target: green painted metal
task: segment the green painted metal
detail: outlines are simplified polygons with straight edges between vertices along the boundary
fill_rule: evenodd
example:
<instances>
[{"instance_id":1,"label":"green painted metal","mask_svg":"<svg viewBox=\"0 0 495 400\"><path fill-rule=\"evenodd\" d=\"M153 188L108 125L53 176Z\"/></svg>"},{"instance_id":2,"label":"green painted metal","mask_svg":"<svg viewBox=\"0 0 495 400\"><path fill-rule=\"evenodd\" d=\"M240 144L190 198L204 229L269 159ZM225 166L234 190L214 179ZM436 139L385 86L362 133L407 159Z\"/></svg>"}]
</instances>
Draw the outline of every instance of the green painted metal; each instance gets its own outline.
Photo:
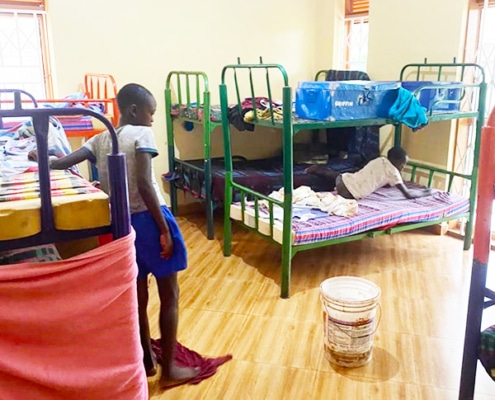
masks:
<instances>
[{"instance_id":1,"label":"green painted metal","mask_svg":"<svg viewBox=\"0 0 495 400\"><path fill-rule=\"evenodd\" d=\"M228 99L227 88L222 77L222 82L219 89L220 93L220 101L222 118L222 127L224 147L225 167L224 215L224 227L223 250L224 256L231 256L232 229L230 215L230 208L233 198L232 174L233 168L230 134L230 126L228 116L228 110L229 106Z\"/></svg>"},{"instance_id":2,"label":"green painted metal","mask_svg":"<svg viewBox=\"0 0 495 400\"><path fill-rule=\"evenodd\" d=\"M433 115L429 113L428 117L431 122L442 121L464 118L472 118L476 120L476 124L474 136L473 157L473 166L470 174L464 177L470 180L470 213L466 223L466 227L464 241L464 250L469 249L472 239L475 207L476 203L477 184L479 168L479 153L482 129L485 116L487 83L485 81L485 74L484 70L480 65L473 63L426 63L425 59L425 63L407 64L401 69L400 76L401 81L410 74L415 71L416 80L420 80L420 77L427 76L436 68L437 74L437 80L441 81L444 74L449 73L459 77L461 81L468 77L474 82L461 85L452 84L448 86L455 88L462 88L463 92L462 98L457 102L461 104L461 111L456 113L446 113ZM470 110L462 110L462 103L467 89L471 89L473 93L471 100L472 106ZM395 145L401 145L401 125L396 126ZM414 93L417 95L423 90L434 87L445 88L445 86L428 85L418 89ZM449 189L452 183L450 180Z\"/></svg>"},{"instance_id":3,"label":"green painted metal","mask_svg":"<svg viewBox=\"0 0 495 400\"><path fill-rule=\"evenodd\" d=\"M456 220L460 218L469 217L471 213L466 213L462 214L459 214L455 216L451 217L446 217L437 219L433 221L426 221L418 223L414 223L398 225L394 227L387 229L386 232L387 234L391 234L421 228L433 225L437 225L447 221Z\"/></svg>"},{"instance_id":4,"label":"green painted metal","mask_svg":"<svg viewBox=\"0 0 495 400\"><path fill-rule=\"evenodd\" d=\"M293 117L293 121L292 126L295 133L302 130L310 130L330 128L348 127L365 126L379 126L396 124L396 122L390 119L381 118L343 121L326 121L306 120ZM257 120L256 125L272 128L283 129L283 122L279 120L275 120L272 122L271 118L268 120Z\"/></svg>"},{"instance_id":5,"label":"green painted metal","mask_svg":"<svg viewBox=\"0 0 495 400\"><path fill-rule=\"evenodd\" d=\"M167 85L165 92L165 106L166 110L165 113L166 119L167 141L168 158L169 168L169 172L175 171L175 148L174 144L173 123L171 112L171 88ZM170 187L171 208L173 215L177 215L178 211L177 188L171 182Z\"/></svg>"},{"instance_id":6,"label":"green painted metal","mask_svg":"<svg viewBox=\"0 0 495 400\"><path fill-rule=\"evenodd\" d=\"M211 106L209 82L206 73L199 71L171 71L167 76L165 92L165 106L169 170L171 172L175 171L176 165L181 164L192 166L187 160L181 160L175 156L174 119L191 122L202 127L203 133L203 158L204 162L202 168L192 167L199 170L204 174L205 184L205 208L207 223L207 239L214 239L214 224L213 217L214 205L212 196L211 145L211 136L214 129L222 124L218 122L211 121ZM172 107L186 108L201 105L203 109L203 115L201 119L199 114L186 116L180 115L176 117L172 117ZM170 187L171 205L172 211L175 216L178 212L177 188L172 182ZM172 92L175 88L177 101L172 101Z\"/></svg>"},{"instance_id":7,"label":"green painted metal","mask_svg":"<svg viewBox=\"0 0 495 400\"><path fill-rule=\"evenodd\" d=\"M317 81L322 80L324 81L326 77L328 70L319 70L315 75L315 76L314 80Z\"/></svg>"},{"instance_id":8,"label":"green painted metal","mask_svg":"<svg viewBox=\"0 0 495 400\"><path fill-rule=\"evenodd\" d=\"M292 111L292 94L285 69L280 64L243 64L239 63L225 66L222 71L220 90L223 123L222 127L224 143L224 152L226 163L224 229L224 255L231 255L232 231L230 213L230 205L234 198L233 193L240 193L243 226L260 234L267 239L273 242L273 210L275 206L283 206L281 297L289 297L291 266L292 257L298 252L330 245L380 236L436 224L452 219L458 219L459 216L418 223L401 225L387 230L376 230L350 236L301 245L293 245L292 240L293 155L293 138L299 131L326 128L395 124L395 132L394 143L400 146L402 133L400 125L389 119L374 119L332 122L328 121L308 121L295 118ZM255 106L253 123L257 126L281 129L283 137L284 200L281 202L236 183L232 179L233 169L230 132L230 127L227 116L229 104L227 93L227 80L231 76L237 99L237 106L241 107L241 99L265 96L272 101L274 93L271 86L272 74L282 81L282 120L276 119L273 107L269 106L269 117L265 119L258 118ZM482 77L480 81L469 86L479 91L478 109L446 114L434 114L429 116L430 121L451 120L461 118L477 118L474 163L473 172L468 174L459 173L414 162L410 164L413 178L421 171L426 171L429 186L433 183L434 177L439 174L447 177L449 190L455 177L471 180L470 205L472 210L464 216L472 223L472 214L475 207L479 141L483 119L486 88L483 69L475 64L409 64L408 66L437 68L458 67L462 69L462 77L468 67L480 68ZM258 214L256 210L254 227L247 226L244 215L248 199L256 205L263 199L267 204L270 214L270 235L268 236L259 231ZM255 80L253 71L262 70L266 73L264 84ZM471 228L467 227L465 243L471 240ZM249 87L248 96L241 96L241 88ZM327 71L318 71L316 78ZM245 82L240 79L246 76L249 82ZM264 86L265 92L260 93L260 87ZM422 73L417 72L418 80ZM400 72L402 78L405 68Z\"/></svg>"},{"instance_id":9,"label":"green painted metal","mask_svg":"<svg viewBox=\"0 0 495 400\"><path fill-rule=\"evenodd\" d=\"M283 226L282 263L281 286L281 296L285 298L289 297L289 290L291 269L292 249L292 214L293 192L293 137L292 114L292 104L291 89L287 84L283 89L283 161L284 177Z\"/></svg>"}]
</instances>

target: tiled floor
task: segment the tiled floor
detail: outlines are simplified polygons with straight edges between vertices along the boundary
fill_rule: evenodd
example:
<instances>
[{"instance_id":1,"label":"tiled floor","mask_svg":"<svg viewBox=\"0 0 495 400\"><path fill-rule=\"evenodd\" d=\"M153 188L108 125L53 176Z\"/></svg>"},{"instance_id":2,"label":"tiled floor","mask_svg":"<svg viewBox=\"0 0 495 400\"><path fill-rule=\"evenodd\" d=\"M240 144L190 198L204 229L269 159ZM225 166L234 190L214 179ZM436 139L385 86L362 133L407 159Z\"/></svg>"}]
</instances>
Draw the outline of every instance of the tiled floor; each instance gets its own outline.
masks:
<instances>
[{"instance_id":1,"label":"tiled floor","mask_svg":"<svg viewBox=\"0 0 495 400\"><path fill-rule=\"evenodd\" d=\"M224 258L221 249L221 225L217 224L217 240L206 241L202 215L177 218L189 249L189 268L180 274L181 289L179 335L180 343L206 356L232 354L233 359L220 367L215 375L197 385L186 385L165 391L159 389L155 378L149 380L150 399L259 400L299 399L372 400L453 400L457 399L462 357L472 252L462 250L462 241L451 237L437 236L419 231L333 246L299 253L293 261L290 299L280 299L280 248L239 227L235 227L232 257ZM379 311L379 325L374 340L373 359L367 366L351 369L336 367L328 363L323 352L322 314L319 285L324 279L340 275L361 276L376 283L382 290ZM479 363L475 400L495 400L495 386ZM153 327L153 336L157 337L156 316L158 311L155 287L151 287L152 296L149 310ZM495 310L487 310L485 323L495 323ZM495 288L495 272L493 267L489 275L491 286Z\"/></svg>"}]
</instances>

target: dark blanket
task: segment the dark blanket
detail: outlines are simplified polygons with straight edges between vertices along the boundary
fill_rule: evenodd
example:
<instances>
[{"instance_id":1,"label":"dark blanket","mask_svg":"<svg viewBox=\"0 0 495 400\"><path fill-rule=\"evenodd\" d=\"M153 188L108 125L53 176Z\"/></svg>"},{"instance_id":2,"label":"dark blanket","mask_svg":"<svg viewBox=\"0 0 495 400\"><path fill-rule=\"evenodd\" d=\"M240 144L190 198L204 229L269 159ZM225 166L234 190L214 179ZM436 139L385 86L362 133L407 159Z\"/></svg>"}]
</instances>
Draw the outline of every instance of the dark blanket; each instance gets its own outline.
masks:
<instances>
[{"instance_id":1,"label":"dark blanket","mask_svg":"<svg viewBox=\"0 0 495 400\"><path fill-rule=\"evenodd\" d=\"M266 195L283 187L283 172L282 157L277 157L268 159L248 160L239 157L234 160L234 181L253 190ZM204 173L186 165L177 163L175 172L166 174L162 177L179 188L190 192L196 197L205 198L205 180ZM334 189L335 182L327 180L313 174L308 174L304 171L310 164L295 164L293 172L294 188L304 185L310 187L316 191L330 191ZM223 158L212 160L212 193L214 201L222 204L224 197L225 173ZM349 172L359 169L348 160L335 159L329 161L327 167L340 172ZM204 160L190 160L189 163L200 168L204 166Z\"/></svg>"}]
</instances>

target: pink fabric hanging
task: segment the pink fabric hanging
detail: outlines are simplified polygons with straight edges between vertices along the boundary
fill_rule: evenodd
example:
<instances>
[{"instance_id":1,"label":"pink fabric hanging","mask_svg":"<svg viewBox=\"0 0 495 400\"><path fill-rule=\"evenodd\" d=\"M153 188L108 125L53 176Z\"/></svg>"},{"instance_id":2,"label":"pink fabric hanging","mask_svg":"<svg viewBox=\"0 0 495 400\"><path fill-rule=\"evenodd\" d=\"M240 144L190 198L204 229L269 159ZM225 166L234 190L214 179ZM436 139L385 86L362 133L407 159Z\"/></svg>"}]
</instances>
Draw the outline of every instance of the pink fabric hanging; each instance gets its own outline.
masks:
<instances>
[{"instance_id":1,"label":"pink fabric hanging","mask_svg":"<svg viewBox=\"0 0 495 400\"><path fill-rule=\"evenodd\" d=\"M67 260L47 263L26 263L0 267L0 400L34 399L39 400L96 400L100 399L143 400L148 399L148 387L142 361L137 312L136 285L137 267L135 263L134 232L126 237ZM117 337L120 351L114 351Z\"/></svg>"}]
</instances>

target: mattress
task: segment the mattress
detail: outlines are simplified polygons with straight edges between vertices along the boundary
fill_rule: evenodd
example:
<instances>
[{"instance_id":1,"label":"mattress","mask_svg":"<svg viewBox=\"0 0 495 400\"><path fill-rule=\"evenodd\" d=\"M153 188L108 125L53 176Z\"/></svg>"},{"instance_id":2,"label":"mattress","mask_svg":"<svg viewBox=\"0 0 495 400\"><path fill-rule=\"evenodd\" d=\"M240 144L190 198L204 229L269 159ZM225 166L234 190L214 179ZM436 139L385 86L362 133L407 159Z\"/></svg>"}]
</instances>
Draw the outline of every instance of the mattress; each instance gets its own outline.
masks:
<instances>
[{"instance_id":1,"label":"mattress","mask_svg":"<svg viewBox=\"0 0 495 400\"><path fill-rule=\"evenodd\" d=\"M199 108L195 105L186 105L174 104L171 108L171 116L199 121L203 121L203 117L204 111L203 107L199 107ZM210 106L210 120L213 122L221 122L221 109L219 105L215 106Z\"/></svg>"},{"instance_id":2,"label":"mattress","mask_svg":"<svg viewBox=\"0 0 495 400\"><path fill-rule=\"evenodd\" d=\"M242 157L234 156L233 161L234 170L233 175L234 182L266 195L283 187L283 161L281 157L253 160L248 160ZM188 160L186 164L177 161L174 174L167 173L163 175L163 179L172 183L179 189L189 191L196 197L205 198L205 174L197 169L204 169L204 159ZM305 170L310 164L300 163L302 164L294 164L293 171L294 186L298 187L304 185L309 186L318 191L333 190L334 182L316 175L306 173ZM223 158L212 159L212 195L214 200L222 203L224 198L225 180L225 166ZM356 169L348 160L330 160L329 167L334 170L341 172L350 172Z\"/></svg>"},{"instance_id":3,"label":"mattress","mask_svg":"<svg viewBox=\"0 0 495 400\"><path fill-rule=\"evenodd\" d=\"M109 200L108 195L93 186L86 180L67 171L50 171L51 189L55 228L59 230L75 230L95 228L110 225ZM34 235L41 231L41 201L39 197L39 186L37 172L27 172L0 179L0 225L9 229L0 229L0 240L18 239Z\"/></svg>"},{"instance_id":4,"label":"mattress","mask_svg":"<svg viewBox=\"0 0 495 400\"><path fill-rule=\"evenodd\" d=\"M366 198L358 201L358 214L348 217L343 217L325 214L321 212L314 212L315 218L308 219L297 217L293 218L292 229L292 244L300 245L349 236L376 229L386 229L399 224L429 221L465 214L469 211L469 200L463 197L451 193L434 190L431 196L415 199L405 199L398 189L389 187L380 189ZM273 225L273 234L270 233L270 223L267 211L259 207L258 229L263 235L271 236L277 243L282 243L282 223L281 219L275 219ZM244 213L244 223L251 227L256 227L255 210L253 206L246 206ZM230 208L232 219L242 221L242 211L240 203L233 203ZM411 188L415 186L411 184L407 184Z\"/></svg>"},{"instance_id":5,"label":"mattress","mask_svg":"<svg viewBox=\"0 0 495 400\"><path fill-rule=\"evenodd\" d=\"M67 137L79 137L83 136L89 138L107 129L103 122L98 119L91 116L83 115L85 116L77 115L72 116L58 116L56 117L62 126ZM24 120L9 120L6 118L0 131L0 136L3 134L15 132L17 129L22 128ZM110 120L111 116L109 115L105 115L106 118Z\"/></svg>"}]
</instances>

